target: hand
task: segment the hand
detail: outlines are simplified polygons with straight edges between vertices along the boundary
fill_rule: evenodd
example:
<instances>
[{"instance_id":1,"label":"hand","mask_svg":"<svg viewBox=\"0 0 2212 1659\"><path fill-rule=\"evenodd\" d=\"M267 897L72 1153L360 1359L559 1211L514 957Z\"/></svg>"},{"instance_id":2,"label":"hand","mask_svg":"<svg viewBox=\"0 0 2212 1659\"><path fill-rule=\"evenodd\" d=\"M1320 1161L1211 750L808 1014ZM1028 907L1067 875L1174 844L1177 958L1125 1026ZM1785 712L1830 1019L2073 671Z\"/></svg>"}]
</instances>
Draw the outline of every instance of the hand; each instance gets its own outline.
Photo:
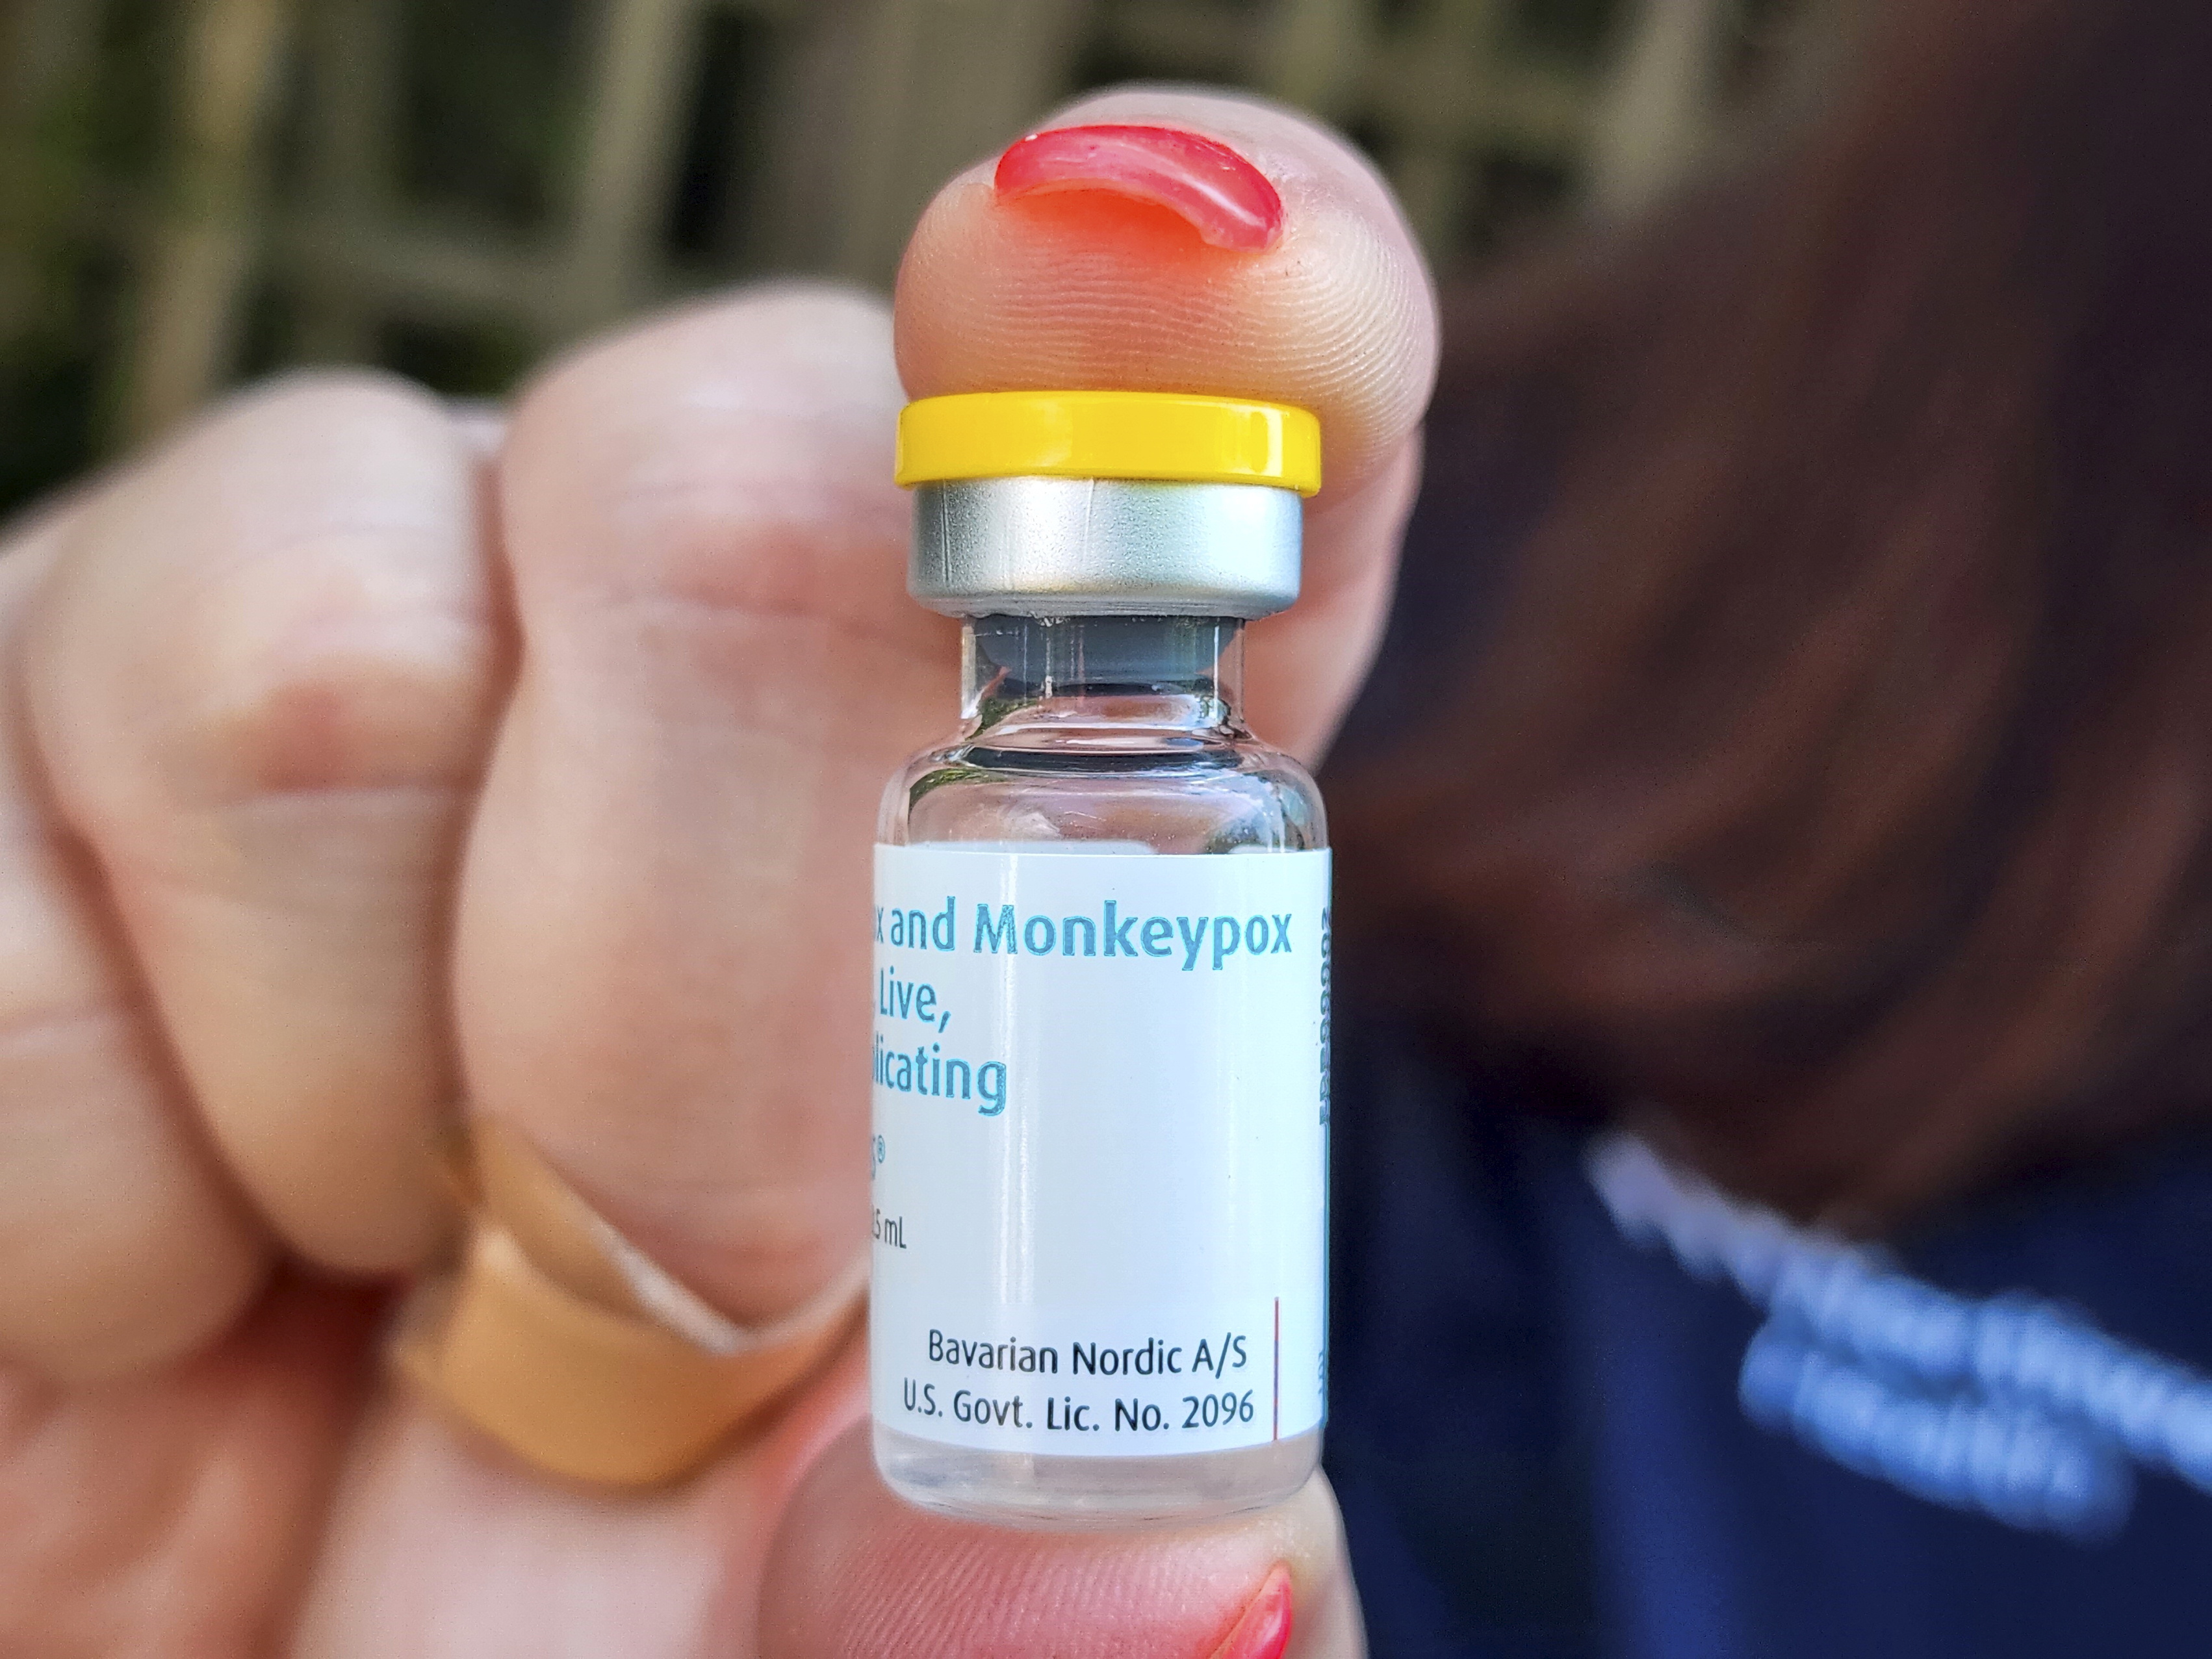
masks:
<instances>
[{"instance_id":1,"label":"hand","mask_svg":"<svg viewBox=\"0 0 2212 1659\"><path fill-rule=\"evenodd\" d=\"M426 1262L451 1224L428 1150L456 1101L514 1127L657 1261L738 1322L772 1321L842 1272L866 1243L863 912L877 793L895 763L954 720L954 634L903 596L908 500L890 483L891 422L902 394L1028 386L1158 387L1274 397L1321 413L1329 487L1310 507L1306 598L1250 635L1251 710L1261 732L1311 755L1359 680L1383 611L1435 349L1427 279L1384 189L1340 143L1283 112L1231 99L1138 90L1094 100L1059 118L1184 125L1230 141L1275 180L1288 210L1282 242L1259 254L1206 246L1164 209L1091 194L997 199L987 163L949 185L918 228L892 319L866 299L817 289L757 290L684 309L568 357L522 395L502 428L372 376L313 375L254 391L44 515L0 559L8 696L0 739L0 1650L11 1654L611 1655L1207 1655L1285 1563L1297 1590L1295 1654L1358 1652L1357 1607L1324 1483L1273 1513L1187 1532L1045 1536L951 1523L893 1500L870 1465L858 1344L763 1429L672 1491L611 1497L539 1479L391 1384L376 1352L389 1282Z\"/></svg>"}]
</instances>

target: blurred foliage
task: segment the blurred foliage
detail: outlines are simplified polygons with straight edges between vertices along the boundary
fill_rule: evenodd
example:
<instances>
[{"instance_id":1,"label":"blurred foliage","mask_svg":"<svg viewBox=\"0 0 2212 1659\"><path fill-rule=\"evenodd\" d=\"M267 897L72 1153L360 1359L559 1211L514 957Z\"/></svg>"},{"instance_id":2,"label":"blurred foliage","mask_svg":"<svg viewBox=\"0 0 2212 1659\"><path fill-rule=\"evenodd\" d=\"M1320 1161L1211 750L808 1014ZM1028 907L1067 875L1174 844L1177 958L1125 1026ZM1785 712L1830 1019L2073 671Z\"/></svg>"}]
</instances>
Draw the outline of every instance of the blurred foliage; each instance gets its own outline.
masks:
<instances>
[{"instance_id":1,"label":"blurred foliage","mask_svg":"<svg viewBox=\"0 0 2212 1659\"><path fill-rule=\"evenodd\" d=\"M112 179L149 183L155 176L170 124L174 89L173 66L182 54L183 9L162 0L114 0L112 4L93 9L100 20L94 71L80 79L55 106L77 116L69 125L77 145L76 161L90 172Z\"/></svg>"},{"instance_id":2,"label":"blurred foliage","mask_svg":"<svg viewBox=\"0 0 2212 1659\"><path fill-rule=\"evenodd\" d=\"M429 213L448 213L525 232L544 227L563 205L562 181L573 168L584 103L586 31L591 9L576 0L405 0L402 15L402 104L392 184L402 198Z\"/></svg>"},{"instance_id":3,"label":"blurred foliage","mask_svg":"<svg viewBox=\"0 0 2212 1659\"><path fill-rule=\"evenodd\" d=\"M503 396L532 368L541 351L541 343L527 329L495 320L456 322L402 315L386 320L379 329L376 356L382 366L455 398L490 399Z\"/></svg>"},{"instance_id":4,"label":"blurred foliage","mask_svg":"<svg viewBox=\"0 0 2212 1659\"><path fill-rule=\"evenodd\" d=\"M124 275L119 259L80 244L70 244L47 255L39 283L48 297L36 325L0 350L0 513L78 471L94 451L105 387L105 366L114 353Z\"/></svg>"},{"instance_id":5,"label":"blurred foliage","mask_svg":"<svg viewBox=\"0 0 2212 1659\"><path fill-rule=\"evenodd\" d=\"M723 12L706 18L686 131L665 235L669 253L681 262L742 268L746 229L763 210L761 183L769 149L772 88L782 58L781 30L769 18L746 12Z\"/></svg>"},{"instance_id":6,"label":"blurred foliage","mask_svg":"<svg viewBox=\"0 0 2212 1659\"><path fill-rule=\"evenodd\" d=\"M1528 47L1593 64L1611 41L1623 10L1620 0L1516 0L1506 10L1506 27L1510 35Z\"/></svg>"},{"instance_id":7,"label":"blurred foliage","mask_svg":"<svg viewBox=\"0 0 2212 1659\"><path fill-rule=\"evenodd\" d=\"M122 213L129 198L151 189L169 114L167 68L179 48L178 9L160 0L118 0L98 14L87 67L35 89L23 142L0 156L0 513L82 467L96 448L107 388L107 368L122 347L129 261L102 222Z\"/></svg>"},{"instance_id":8,"label":"blurred foliage","mask_svg":"<svg viewBox=\"0 0 2212 1659\"><path fill-rule=\"evenodd\" d=\"M268 129L267 222L252 226L252 272L235 305L237 344L223 359L240 378L331 356L379 363L456 396L499 396L567 329L566 312L481 277L456 285L436 275L374 295L328 303L345 248L302 264L286 230L332 213L327 149L332 107L363 99L362 86L317 84L331 59L310 49L318 25L388 19L391 72L375 106L376 175L341 207L392 234L505 249L538 265L518 271L518 288L555 281L589 134L607 0L291 0L302 46L280 62L283 100ZM0 0L0 113L18 137L0 142L0 513L88 464L112 434L123 372L137 344L133 299L163 206L188 32L198 0ZM830 78L866 76L874 30L823 34L824 21L884 0L714 0L691 17L684 106L671 127L665 197L644 219L642 259L672 292L762 268L773 245L761 225L822 210L821 199L770 189L771 155L820 130L791 123L794 85L822 91L821 64L808 70L802 47L811 36L843 40ZM1386 173L1425 179L1424 224L1440 258L1485 258L1559 218L1581 191L1577 160L1551 141L1471 132L1460 114L1369 111L1370 86L1338 114ZM1265 84L1286 0L1058 0L1076 21L1053 95L1133 78ZM1517 61L1592 97L1637 0L1373 0L1351 11L1377 48L1465 49L1471 62ZM1740 35L1729 73L1758 62L1790 0L1728 0ZM76 32L64 68L33 86L20 47L33 18ZM915 55L902 97L926 104L939 82ZM850 270L852 256L823 253L826 267Z\"/></svg>"}]
</instances>

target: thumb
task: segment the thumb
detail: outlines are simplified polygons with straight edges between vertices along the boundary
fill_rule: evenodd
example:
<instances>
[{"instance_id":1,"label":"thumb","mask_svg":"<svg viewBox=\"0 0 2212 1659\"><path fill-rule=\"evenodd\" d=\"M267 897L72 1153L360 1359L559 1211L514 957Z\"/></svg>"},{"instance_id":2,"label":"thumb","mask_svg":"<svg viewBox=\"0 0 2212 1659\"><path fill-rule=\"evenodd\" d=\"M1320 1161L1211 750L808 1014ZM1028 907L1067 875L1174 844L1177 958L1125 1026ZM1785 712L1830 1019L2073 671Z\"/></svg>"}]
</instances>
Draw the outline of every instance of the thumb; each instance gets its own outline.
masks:
<instances>
[{"instance_id":1,"label":"thumb","mask_svg":"<svg viewBox=\"0 0 2212 1659\"><path fill-rule=\"evenodd\" d=\"M762 1601L762 1659L864 1654L874 1659L956 1654L966 1659L1098 1659L1138 1653L1165 1659L1346 1659L1363 1651L1358 1612L1334 1499L1319 1475L1291 1502L1228 1524L1124 1534L1018 1532L951 1521L898 1503L875 1476L864 1431L853 1430L836 1443L815 1467L789 1507L769 1557Z\"/></svg>"}]
</instances>

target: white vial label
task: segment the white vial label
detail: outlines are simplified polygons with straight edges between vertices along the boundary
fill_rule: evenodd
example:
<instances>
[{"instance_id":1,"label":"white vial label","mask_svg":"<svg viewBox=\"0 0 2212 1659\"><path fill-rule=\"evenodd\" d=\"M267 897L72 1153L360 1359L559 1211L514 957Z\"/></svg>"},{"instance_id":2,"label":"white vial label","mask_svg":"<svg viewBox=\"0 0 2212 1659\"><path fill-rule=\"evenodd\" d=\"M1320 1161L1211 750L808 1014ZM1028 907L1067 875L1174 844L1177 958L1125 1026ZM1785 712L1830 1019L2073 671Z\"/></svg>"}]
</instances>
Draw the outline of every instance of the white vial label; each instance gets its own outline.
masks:
<instances>
[{"instance_id":1,"label":"white vial label","mask_svg":"<svg viewBox=\"0 0 2212 1659\"><path fill-rule=\"evenodd\" d=\"M975 1449L1086 1456L1157 1455L1244 1448L1316 1429L1324 1404L1329 854L1324 851L1203 855L878 846L875 856L872 1407L877 1419L913 1436Z\"/></svg>"}]
</instances>

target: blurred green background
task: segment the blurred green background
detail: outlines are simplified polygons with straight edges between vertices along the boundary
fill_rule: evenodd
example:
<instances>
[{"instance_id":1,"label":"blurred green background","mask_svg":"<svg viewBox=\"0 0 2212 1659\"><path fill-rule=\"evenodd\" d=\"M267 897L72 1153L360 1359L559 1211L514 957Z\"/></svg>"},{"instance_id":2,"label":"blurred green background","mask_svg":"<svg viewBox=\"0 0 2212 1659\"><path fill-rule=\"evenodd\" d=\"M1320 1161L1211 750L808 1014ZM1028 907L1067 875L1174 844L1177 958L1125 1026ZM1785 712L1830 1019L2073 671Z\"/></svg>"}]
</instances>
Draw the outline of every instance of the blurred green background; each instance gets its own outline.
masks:
<instances>
[{"instance_id":1,"label":"blurred green background","mask_svg":"<svg viewBox=\"0 0 2212 1659\"><path fill-rule=\"evenodd\" d=\"M1251 88L1310 109L1348 131L1390 178L1441 269L1475 264L1565 216L1628 211L1662 191L1835 35L1835 6L1779 0L0 0L0 512L173 422L230 383L298 363L380 363L456 395L498 395L550 346L662 300L751 274L802 271L887 285L911 221L939 183L1079 90L1131 78L1201 80Z\"/></svg>"}]
</instances>

